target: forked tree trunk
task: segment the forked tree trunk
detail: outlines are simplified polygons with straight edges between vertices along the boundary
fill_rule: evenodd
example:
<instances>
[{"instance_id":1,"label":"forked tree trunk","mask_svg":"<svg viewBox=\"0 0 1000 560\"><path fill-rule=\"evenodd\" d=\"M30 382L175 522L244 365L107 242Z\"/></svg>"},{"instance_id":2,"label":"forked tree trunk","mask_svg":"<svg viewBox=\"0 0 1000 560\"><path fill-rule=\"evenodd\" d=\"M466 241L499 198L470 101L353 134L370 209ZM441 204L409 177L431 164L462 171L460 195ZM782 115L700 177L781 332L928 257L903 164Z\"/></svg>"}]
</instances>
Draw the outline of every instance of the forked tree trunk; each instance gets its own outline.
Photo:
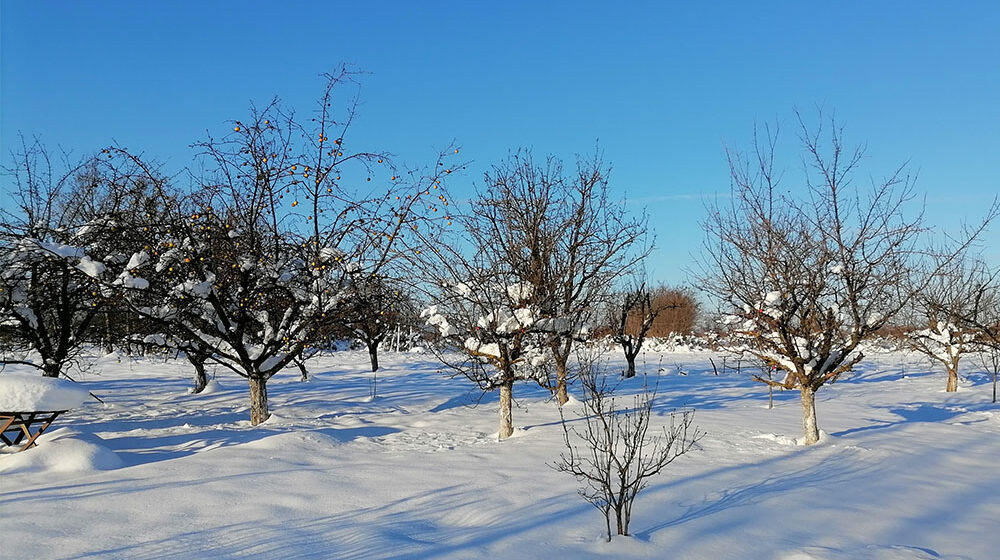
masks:
<instances>
[{"instance_id":1,"label":"forked tree trunk","mask_svg":"<svg viewBox=\"0 0 1000 560\"><path fill-rule=\"evenodd\" d=\"M631 378L635 377L636 373L635 360L637 356L637 352L633 353L626 350L625 357L626 357L627 367L625 374L625 378Z\"/></svg>"},{"instance_id":2,"label":"forked tree trunk","mask_svg":"<svg viewBox=\"0 0 1000 560\"><path fill-rule=\"evenodd\" d=\"M803 409L803 424L805 440L805 445L811 445L819 442L819 435L815 405L815 389L802 385L800 389L802 407Z\"/></svg>"},{"instance_id":3,"label":"forked tree trunk","mask_svg":"<svg viewBox=\"0 0 1000 560\"><path fill-rule=\"evenodd\" d=\"M250 396L250 417L251 425L256 426L267 420L269 417L267 393L266 383L267 379L259 375L249 376Z\"/></svg>"},{"instance_id":4,"label":"forked tree trunk","mask_svg":"<svg viewBox=\"0 0 1000 560\"><path fill-rule=\"evenodd\" d=\"M616 509L617 529L617 535L629 536L630 513L628 509L627 500L623 500L618 505Z\"/></svg>"},{"instance_id":5,"label":"forked tree trunk","mask_svg":"<svg viewBox=\"0 0 1000 560\"><path fill-rule=\"evenodd\" d=\"M626 378L631 378L636 375L635 360L639 351L639 345L634 344L630 339L626 338L619 339L619 344L622 346L626 361L627 367L624 373Z\"/></svg>"},{"instance_id":6,"label":"forked tree trunk","mask_svg":"<svg viewBox=\"0 0 1000 560\"><path fill-rule=\"evenodd\" d=\"M498 439L505 439L511 436L513 432L512 417L512 396L513 380L502 383L500 390L500 395L499 412L500 422L499 426Z\"/></svg>"},{"instance_id":7,"label":"forked tree trunk","mask_svg":"<svg viewBox=\"0 0 1000 560\"><path fill-rule=\"evenodd\" d=\"M44 377L58 378L60 375L60 368L58 364L43 363L42 371Z\"/></svg>"},{"instance_id":8,"label":"forked tree trunk","mask_svg":"<svg viewBox=\"0 0 1000 560\"><path fill-rule=\"evenodd\" d=\"M304 361L297 361L296 364L300 371L300 381L308 381L308 372Z\"/></svg>"}]
</instances>

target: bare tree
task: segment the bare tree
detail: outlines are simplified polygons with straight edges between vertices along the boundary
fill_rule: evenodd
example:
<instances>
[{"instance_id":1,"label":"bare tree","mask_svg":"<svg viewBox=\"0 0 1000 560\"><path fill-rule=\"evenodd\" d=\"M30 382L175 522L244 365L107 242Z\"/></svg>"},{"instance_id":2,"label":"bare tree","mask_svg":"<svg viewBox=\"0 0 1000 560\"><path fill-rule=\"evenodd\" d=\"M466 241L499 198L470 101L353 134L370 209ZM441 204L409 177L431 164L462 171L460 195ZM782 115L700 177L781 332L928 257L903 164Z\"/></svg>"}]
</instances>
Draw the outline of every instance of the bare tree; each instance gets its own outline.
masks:
<instances>
[{"instance_id":1,"label":"bare tree","mask_svg":"<svg viewBox=\"0 0 1000 560\"><path fill-rule=\"evenodd\" d=\"M908 346L944 366L947 374L946 392L958 391L959 363L963 355L976 350L983 335L979 329L961 320L972 314L980 284L985 272L981 263L968 263L963 259L955 259L948 264L933 266L938 271L922 282L923 287L916 295L914 303L917 311L922 317L926 325L924 329L915 329L906 333Z\"/></svg>"},{"instance_id":2,"label":"bare tree","mask_svg":"<svg viewBox=\"0 0 1000 560\"><path fill-rule=\"evenodd\" d=\"M437 355L447 367L477 384L484 392L499 391L499 420L498 439L505 439L513 433L513 388L516 381L534 381L545 386L548 380L551 357L548 348L550 330L536 302L537 293L531 284L520 282L503 261L492 260L500 255L486 250L470 257L471 261L455 260L449 267L449 273L464 280L454 281L438 278L439 289L434 295L435 303L421 313L428 323L436 328L444 343Z\"/></svg>"},{"instance_id":3,"label":"bare tree","mask_svg":"<svg viewBox=\"0 0 1000 560\"><path fill-rule=\"evenodd\" d=\"M561 188L562 196L557 196L554 215L541 217L551 223L547 226L556 234L547 273L543 275L545 314L556 322L550 346L556 373L555 396L560 405L567 402L568 366L574 343L585 339L591 333L588 324L601 320L595 314L608 290L620 277L636 270L652 249L647 240L647 224L645 215L636 217L629 215L621 203L611 198L609 183L610 167L605 164L598 151L590 160L578 159L576 171L571 180L562 181L561 166L557 164L554 183ZM528 181L547 175L540 166L533 166L530 157L521 167ZM553 166L551 161L545 166L550 170Z\"/></svg>"},{"instance_id":4,"label":"bare tree","mask_svg":"<svg viewBox=\"0 0 1000 560\"><path fill-rule=\"evenodd\" d=\"M580 378L587 395L582 416L585 424L582 430L572 426L560 412L566 450L554 466L558 471L569 473L585 485L579 492L582 497L601 511L605 518L608 542L612 540L612 517L619 535L628 535L633 506L639 492L646 487L650 478L659 474L676 459L694 449L696 443L705 435L693 423L694 410L670 414L670 425L659 432L649 432L656 389L645 389L633 399L631 408L620 408L616 398L597 369L593 361L584 359L581 363Z\"/></svg>"},{"instance_id":5,"label":"bare tree","mask_svg":"<svg viewBox=\"0 0 1000 560\"><path fill-rule=\"evenodd\" d=\"M417 314L410 299L400 286L383 277L373 276L367 278L359 279L355 286L353 300L343 315L343 325L366 346L369 355L372 372L377 372L379 368L378 353L379 345L393 332L399 327L412 324Z\"/></svg>"},{"instance_id":6,"label":"bare tree","mask_svg":"<svg viewBox=\"0 0 1000 560\"><path fill-rule=\"evenodd\" d=\"M763 139L755 135L751 157L729 152L732 187L730 203L713 207L704 225L709 236L701 281L703 288L729 309L729 322L739 341L749 345L750 352L788 374L783 381L756 378L762 382L800 390L806 444L819 441L815 404L815 391L849 371L863 358L858 346L912 301L919 288L909 280L921 265L922 216L903 218L914 195L913 182L902 166L864 190L852 180L865 155L864 147L849 149L843 145L842 130L831 120L830 131L824 130L822 113L819 127L810 130L799 115L800 138L805 155L805 187L798 196L783 188L774 164L777 133L767 129ZM986 221L997 214L994 206Z\"/></svg>"},{"instance_id":7,"label":"bare tree","mask_svg":"<svg viewBox=\"0 0 1000 560\"><path fill-rule=\"evenodd\" d=\"M616 300L608 306L609 322L612 328L611 339L622 347L626 360L625 377L630 378L636 375L635 361L649 333L659 316L677 302L665 296L666 288L648 289L644 282L617 296Z\"/></svg>"},{"instance_id":8,"label":"bare tree","mask_svg":"<svg viewBox=\"0 0 1000 560\"><path fill-rule=\"evenodd\" d=\"M195 145L207 161L198 190L172 208L173 219L152 232L151 248L134 253L127 271L116 280L128 296L153 292L159 303L135 308L182 339L212 350L212 361L248 379L250 392L250 421L255 426L269 417L266 383L273 375L297 361L328 324L334 323L350 302L358 280L376 275L397 255L399 238L422 223L435 207L430 194L450 171L440 158L427 173L393 167L384 153L347 150L347 134L354 120L357 94L342 102L334 98L340 87L355 85L353 72L343 68L328 76L313 119L302 124L275 100L260 110L252 106L249 119L232 122L232 131L219 139L211 136Z\"/></svg>"},{"instance_id":9,"label":"bare tree","mask_svg":"<svg viewBox=\"0 0 1000 560\"><path fill-rule=\"evenodd\" d=\"M642 220L632 220L609 197L605 167L599 158L578 163L576 175L567 179L560 162L551 156L539 165L528 152L519 152L486 173L483 187L471 204L469 213L453 216L461 232L436 231L424 236L424 259L419 263L432 286L426 295L433 305L422 314L447 342L446 347L463 353L458 360L441 353L442 361L477 384L485 391L500 390L500 438L512 434L512 395L515 381L532 380L551 390L561 404L566 401L567 363L573 342L588 336L588 321L598 299L616 275L631 268L647 251L632 254L645 231Z\"/></svg>"},{"instance_id":10,"label":"bare tree","mask_svg":"<svg viewBox=\"0 0 1000 560\"><path fill-rule=\"evenodd\" d=\"M969 300L956 317L963 327L971 328L977 331L980 335L984 344L991 345L1000 345L1000 270L991 270L980 262L976 262L963 274L953 277L953 281L963 283L953 289L957 292L966 294ZM946 311L941 302L931 301L931 310L942 313Z\"/></svg>"},{"instance_id":11,"label":"bare tree","mask_svg":"<svg viewBox=\"0 0 1000 560\"><path fill-rule=\"evenodd\" d=\"M57 377L76 361L85 342L96 337L92 335L99 317L104 317L113 300L101 285L111 268L124 261L121 255L130 241L120 225L133 215L144 211L152 183L148 181L128 181L127 176L96 155L76 164L64 162L60 171L47 151L37 140L29 144L22 139L22 149L14 157L14 165L5 169L12 179L15 208L4 210L0 219L0 321L5 324L10 344L2 358L5 363L20 363L36 367L46 376Z\"/></svg>"},{"instance_id":12,"label":"bare tree","mask_svg":"<svg viewBox=\"0 0 1000 560\"><path fill-rule=\"evenodd\" d=\"M942 306L941 312L951 309L961 309L961 313L954 318L960 328L974 331L978 335L981 364L992 375L993 395L992 402L996 403L997 387L997 375L1000 370L1000 270L990 270L980 262L976 262L967 273L957 277L961 284L953 290L967 295L969 299L960 307L953 305Z\"/></svg>"}]
</instances>

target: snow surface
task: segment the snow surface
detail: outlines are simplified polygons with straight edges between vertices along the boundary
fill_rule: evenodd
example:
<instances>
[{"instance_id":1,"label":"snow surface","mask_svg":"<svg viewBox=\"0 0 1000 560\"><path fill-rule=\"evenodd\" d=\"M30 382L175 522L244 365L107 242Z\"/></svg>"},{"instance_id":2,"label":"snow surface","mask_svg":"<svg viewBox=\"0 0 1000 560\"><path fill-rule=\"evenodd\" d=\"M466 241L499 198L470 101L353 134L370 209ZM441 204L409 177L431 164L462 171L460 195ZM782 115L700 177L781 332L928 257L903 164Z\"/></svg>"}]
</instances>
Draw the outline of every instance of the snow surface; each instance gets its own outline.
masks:
<instances>
[{"instance_id":1,"label":"snow surface","mask_svg":"<svg viewBox=\"0 0 1000 560\"><path fill-rule=\"evenodd\" d=\"M44 377L37 373L33 374L8 374L0 374L0 411L11 412L44 411L58 411L76 408L83 404L89 397L88 391L81 385L62 379Z\"/></svg>"},{"instance_id":2,"label":"snow surface","mask_svg":"<svg viewBox=\"0 0 1000 560\"><path fill-rule=\"evenodd\" d=\"M775 409L767 410L767 390L744 374L713 375L709 353L647 353L638 360L639 371L660 371L654 422L665 425L673 408L696 407L695 423L707 432L699 451L678 459L637 498L632 521L633 537L604 542L601 515L577 495L577 481L549 467L560 456L562 435L558 412L543 390L526 382L515 387L517 437L497 442L496 393L482 399L469 383L449 377L431 355L383 353L376 399L372 399L366 352L341 352L309 362L311 381L302 384L294 367L267 384L273 417L257 428L249 427L246 381L219 368L211 394L188 394L191 372L185 360L101 360L80 383L107 401L70 411L34 447L22 453L0 453L0 557L45 559L332 558L624 558L830 560L992 559L1000 548L1000 408L990 403L986 377L966 368L958 393L944 393L945 375L915 353L872 355L852 374L817 392L818 422L827 435L817 446L795 445L802 434L797 392L775 392ZM644 383L643 376L621 383L620 394L635 393ZM582 395L576 390L565 416L576 422ZM610 367L621 369L624 362L616 356Z\"/></svg>"}]
</instances>

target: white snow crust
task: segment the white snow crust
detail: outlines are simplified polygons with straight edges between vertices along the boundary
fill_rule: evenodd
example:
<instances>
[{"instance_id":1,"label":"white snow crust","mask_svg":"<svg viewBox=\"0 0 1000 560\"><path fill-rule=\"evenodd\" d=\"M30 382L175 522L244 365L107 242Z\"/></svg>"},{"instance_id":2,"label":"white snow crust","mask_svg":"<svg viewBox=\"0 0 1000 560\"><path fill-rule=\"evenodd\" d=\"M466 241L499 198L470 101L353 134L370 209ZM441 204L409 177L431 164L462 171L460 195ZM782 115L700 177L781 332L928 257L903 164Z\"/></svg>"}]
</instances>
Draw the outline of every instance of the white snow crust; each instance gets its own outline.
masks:
<instances>
[{"instance_id":1,"label":"white snow crust","mask_svg":"<svg viewBox=\"0 0 1000 560\"><path fill-rule=\"evenodd\" d=\"M381 353L377 398L371 398L372 378L365 351L341 351L309 361L310 381L302 384L297 368L288 368L267 383L272 417L258 428L248 425L247 381L219 367L208 392L188 395L192 370L185 359L104 360L79 383L109 403L79 408L61 417L33 448L20 453L0 452L0 534L33 537L4 539L0 553L3 558L114 558L147 559L245 558L356 559L423 558L615 559L866 560L988 560L1000 549L1000 477L1000 408L990 403L989 380L975 368L976 357L964 360L960 393L944 393L945 375L919 353L878 353L871 347L857 369L816 393L819 424L826 433L819 444L803 447L798 391L776 391L769 411L766 387L732 371L732 362L716 377L709 359L720 365L722 356L708 351L649 351L638 356L639 377L616 383L624 404L643 387L659 383L651 433L668 424L671 410L696 407L695 423L707 433L697 451L676 460L639 495L632 516L633 536L604 541L604 518L578 496L579 483L550 467L564 450L558 411L546 390L529 381L515 386L515 437L497 442L497 393L482 396L466 381L449 377L431 354ZM564 416L578 425L584 394L573 384ZM620 371L625 363L620 353L609 352L607 369Z\"/></svg>"}]
</instances>

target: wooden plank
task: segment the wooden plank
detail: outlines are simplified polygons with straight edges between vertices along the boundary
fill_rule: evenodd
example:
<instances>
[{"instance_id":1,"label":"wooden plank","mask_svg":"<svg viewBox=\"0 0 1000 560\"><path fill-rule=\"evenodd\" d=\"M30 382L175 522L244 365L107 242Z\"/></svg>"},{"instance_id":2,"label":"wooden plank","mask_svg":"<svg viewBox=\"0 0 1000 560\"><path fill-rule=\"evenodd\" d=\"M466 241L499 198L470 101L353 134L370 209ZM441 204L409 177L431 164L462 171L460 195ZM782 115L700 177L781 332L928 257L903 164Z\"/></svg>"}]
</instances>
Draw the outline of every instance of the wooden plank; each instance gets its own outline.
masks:
<instances>
[{"instance_id":1,"label":"wooden plank","mask_svg":"<svg viewBox=\"0 0 1000 560\"><path fill-rule=\"evenodd\" d=\"M0 438L6 445L12 445L15 443L8 438L6 434L10 429L13 423L17 420L17 416L9 413L0 414L0 420L4 421L2 428L0 431Z\"/></svg>"},{"instance_id":2,"label":"wooden plank","mask_svg":"<svg viewBox=\"0 0 1000 560\"><path fill-rule=\"evenodd\" d=\"M62 414L67 411L32 411L0 412L0 421L4 421L3 428L0 432L0 439L7 445L19 445L27 436L27 440L18 451L22 451L38 444L34 441ZM11 438L9 433L14 434Z\"/></svg>"}]
</instances>

